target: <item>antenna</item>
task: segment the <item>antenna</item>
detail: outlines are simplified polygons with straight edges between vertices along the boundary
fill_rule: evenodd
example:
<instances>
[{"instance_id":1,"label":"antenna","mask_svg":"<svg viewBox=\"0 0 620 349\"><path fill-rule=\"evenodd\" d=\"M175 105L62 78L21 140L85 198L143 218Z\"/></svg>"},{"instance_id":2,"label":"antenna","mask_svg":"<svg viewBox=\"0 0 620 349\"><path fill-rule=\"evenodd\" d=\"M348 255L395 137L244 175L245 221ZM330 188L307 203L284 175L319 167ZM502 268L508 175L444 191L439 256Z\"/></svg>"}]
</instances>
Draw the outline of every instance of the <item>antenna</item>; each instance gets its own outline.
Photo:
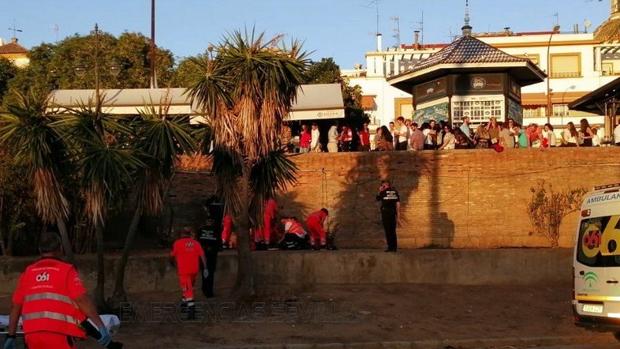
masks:
<instances>
[{"instance_id":1,"label":"antenna","mask_svg":"<svg viewBox=\"0 0 620 349\"><path fill-rule=\"evenodd\" d=\"M559 26L559 12L557 12L553 14L553 17L555 17L555 24L553 25L558 26Z\"/></svg>"},{"instance_id":2,"label":"antenna","mask_svg":"<svg viewBox=\"0 0 620 349\"><path fill-rule=\"evenodd\" d=\"M588 33L589 28L592 26L592 22L588 19L587 19L584 21L585 33Z\"/></svg>"},{"instance_id":3,"label":"antenna","mask_svg":"<svg viewBox=\"0 0 620 349\"><path fill-rule=\"evenodd\" d=\"M379 27L380 18L379 5L382 0L371 0L366 7L369 8L370 8L374 6L376 11L376 33L374 34L378 35L380 34Z\"/></svg>"},{"instance_id":4,"label":"antenna","mask_svg":"<svg viewBox=\"0 0 620 349\"><path fill-rule=\"evenodd\" d=\"M396 16L390 17L390 18L393 22L394 20L394 28L393 30L394 34L393 36L396 40L396 46L394 47L398 48L401 46L401 42L400 23L400 17Z\"/></svg>"},{"instance_id":5,"label":"antenna","mask_svg":"<svg viewBox=\"0 0 620 349\"><path fill-rule=\"evenodd\" d=\"M17 38L16 35L17 32L21 33L24 31L16 27L15 20L13 20L13 26L7 29L13 32L13 34L12 38Z\"/></svg>"}]
</instances>

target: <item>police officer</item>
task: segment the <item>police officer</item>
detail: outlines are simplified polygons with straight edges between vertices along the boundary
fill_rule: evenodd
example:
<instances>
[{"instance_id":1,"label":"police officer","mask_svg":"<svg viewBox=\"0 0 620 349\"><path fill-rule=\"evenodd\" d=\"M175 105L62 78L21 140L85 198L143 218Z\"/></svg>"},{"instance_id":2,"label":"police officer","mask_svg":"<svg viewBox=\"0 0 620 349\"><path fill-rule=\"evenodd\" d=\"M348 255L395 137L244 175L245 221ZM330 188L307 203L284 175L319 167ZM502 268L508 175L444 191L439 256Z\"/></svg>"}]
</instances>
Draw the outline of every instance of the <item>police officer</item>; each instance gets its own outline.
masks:
<instances>
[{"instance_id":1,"label":"police officer","mask_svg":"<svg viewBox=\"0 0 620 349\"><path fill-rule=\"evenodd\" d=\"M206 214L205 224L200 227L198 240L201 244L206 256L208 273L203 273L202 286L202 291L206 298L210 298L214 297L214 278L217 265L217 256L222 247L222 234L224 206L216 197L211 197L206 202L204 207ZM207 274L206 278L203 274Z\"/></svg>"},{"instance_id":2,"label":"police officer","mask_svg":"<svg viewBox=\"0 0 620 349\"><path fill-rule=\"evenodd\" d=\"M98 343L104 347L110 345L111 341L110 335L96 311L94 304L90 299L74 266L60 259L62 252L61 241L58 235L53 233L43 233L39 243L41 258L26 268L20 277L17 287L13 295L9 321L8 333L4 345L4 349L15 349L15 337L19 319L21 315L26 344L29 349L57 348L62 349L76 348L76 339L82 339L86 338L86 332L81 323L87 317L96 325L98 333Z\"/></svg>"},{"instance_id":3,"label":"police officer","mask_svg":"<svg viewBox=\"0 0 620 349\"><path fill-rule=\"evenodd\" d=\"M397 240L396 229L399 218L400 208L400 199L398 191L392 186L388 180L382 180L378 195L376 196L376 200L381 202L381 215L386 237L387 248L384 252L397 252Z\"/></svg>"}]
</instances>

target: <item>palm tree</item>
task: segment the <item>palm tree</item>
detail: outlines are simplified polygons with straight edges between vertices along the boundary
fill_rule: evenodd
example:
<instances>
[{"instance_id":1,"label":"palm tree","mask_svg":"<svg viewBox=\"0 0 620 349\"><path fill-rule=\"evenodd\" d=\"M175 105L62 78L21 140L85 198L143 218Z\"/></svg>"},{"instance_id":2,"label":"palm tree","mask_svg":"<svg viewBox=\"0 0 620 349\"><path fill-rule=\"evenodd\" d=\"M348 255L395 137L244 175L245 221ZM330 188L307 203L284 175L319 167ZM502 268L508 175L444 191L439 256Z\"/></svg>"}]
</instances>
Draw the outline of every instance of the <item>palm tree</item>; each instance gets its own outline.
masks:
<instances>
[{"instance_id":1,"label":"palm tree","mask_svg":"<svg viewBox=\"0 0 620 349\"><path fill-rule=\"evenodd\" d=\"M216 57L207 59L202 65L204 72L203 77L189 91L193 101L203 108L213 130L216 154L226 154L226 160L220 163L228 165L229 173L237 173L237 177L219 178L227 183L228 193L224 199L235 215L239 233L239 265L236 289L239 296L246 296L254 293L254 282L251 270L251 254L249 248L249 229L253 222L260 222L259 217L263 201L270 193L260 192L252 183L252 170L264 159L269 157L276 150L282 122L287 116L296 97L297 90L303 81L309 62L299 43L294 41L290 49L274 47L278 39L266 40L263 34L235 32L224 39L223 43L215 48Z\"/></svg>"},{"instance_id":2,"label":"palm tree","mask_svg":"<svg viewBox=\"0 0 620 349\"><path fill-rule=\"evenodd\" d=\"M51 125L54 120L54 112L49 109L48 97L45 92L32 90L25 94L13 90L15 103L7 105L8 113L3 113L0 117L0 143L13 154L15 161L26 167L31 178L36 202L36 208L39 215L45 223L55 223L60 232L65 253L69 261L73 261L74 257L66 225L66 221L70 213L68 200L65 196L61 178L61 168L67 164L67 150L64 141Z\"/></svg>"},{"instance_id":3,"label":"palm tree","mask_svg":"<svg viewBox=\"0 0 620 349\"><path fill-rule=\"evenodd\" d=\"M136 136L133 144L142 161L146 166L139 169L135 174L136 205L126 238L122 256L118 264L112 303L116 304L127 299L124 287L124 280L125 270L130 252L137 232L139 223L143 214L155 215L160 214L164 206L164 195L173 177L175 170L175 163L179 155L195 152L196 146L189 124L189 116L172 116L168 115L169 103L162 100L157 108L152 102L140 114L139 119L134 123Z\"/></svg>"},{"instance_id":4,"label":"palm tree","mask_svg":"<svg viewBox=\"0 0 620 349\"><path fill-rule=\"evenodd\" d=\"M131 129L117 118L102 113L101 105L105 97L101 96L93 105L92 101L75 109L68 109L69 113L64 115L53 124L68 142L72 156L78 168L80 183L80 190L85 203L84 210L88 219L93 225L95 229L97 256L97 283L95 291L95 299L98 306L105 309L106 305L104 291L105 278L104 259L104 232L106 219L110 207L120 204L123 195L132 179L132 174L135 170L144 166L142 162L136 155L134 150L127 146L125 142L119 141L131 134Z\"/></svg>"}]
</instances>

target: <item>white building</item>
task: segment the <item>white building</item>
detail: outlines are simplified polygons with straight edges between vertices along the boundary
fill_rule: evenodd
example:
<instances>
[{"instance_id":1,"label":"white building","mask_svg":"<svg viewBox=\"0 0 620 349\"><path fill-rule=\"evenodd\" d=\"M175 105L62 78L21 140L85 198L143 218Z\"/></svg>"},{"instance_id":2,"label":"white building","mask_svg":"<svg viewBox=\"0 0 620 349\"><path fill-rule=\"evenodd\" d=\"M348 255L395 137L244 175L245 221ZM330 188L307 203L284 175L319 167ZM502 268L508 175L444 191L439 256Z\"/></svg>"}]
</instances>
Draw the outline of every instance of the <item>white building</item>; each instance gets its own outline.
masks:
<instances>
[{"instance_id":1,"label":"white building","mask_svg":"<svg viewBox=\"0 0 620 349\"><path fill-rule=\"evenodd\" d=\"M525 87L522 91L522 102L524 110L524 123L546 124L548 114L552 124L557 126L564 125L569 121L577 122L585 116L594 124L604 124L604 119L599 116L568 110L568 104L603 85L609 83L620 75L620 0L611 0L612 6L610 18L593 33L583 33L576 30L570 33L562 32L557 28L553 31L541 32L516 33L509 30L497 33L476 33L475 37L514 56L528 58L550 76L544 82ZM343 75L348 78L351 85L361 85L364 94L363 105L375 123L385 125L400 115L411 118L413 111L412 96L393 87L385 80L389 77L402 74L419 61L427 58L449 44L420 45L417 41L417 33L413 45L403 45L398 48L383 49L380 34L377 38L377 50L366 54L366 68L359 66L351 70L343 70Z\"/></svg>"}]
</instances>

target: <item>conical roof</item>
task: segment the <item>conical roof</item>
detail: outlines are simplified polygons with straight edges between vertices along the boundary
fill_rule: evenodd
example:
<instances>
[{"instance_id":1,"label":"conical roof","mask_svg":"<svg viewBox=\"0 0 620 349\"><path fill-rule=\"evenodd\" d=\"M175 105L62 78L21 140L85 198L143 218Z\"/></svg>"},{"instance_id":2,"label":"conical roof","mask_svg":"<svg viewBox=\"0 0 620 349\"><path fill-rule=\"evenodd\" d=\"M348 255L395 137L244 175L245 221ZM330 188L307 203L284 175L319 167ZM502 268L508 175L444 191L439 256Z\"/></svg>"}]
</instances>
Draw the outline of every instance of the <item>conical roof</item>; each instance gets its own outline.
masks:
<instances>
[{"instance_id":1,"label":"conical roof","mask_svg":"<svg viewBox=\"0 0 620 349\"><path fill-rule=\"evenodd\" d=\"M594 34L595 39L602 42L613 43L620 42L620 0L611 0L611 13L610 17L597 28Z\"/></svg>"},{"instance_id":2,"label":"conical roof","mask_svg":"<svg viewBox=\"0 0 620 349\"><path fill-rule=\"evenodd\" d=\"M427 59L419 62L415 65L407 72L412 72L425 69L435 65L444 64L457 64L480 63L511 63L526 62L529 60L510 55L472 36L465 35L456 40L441 50L431 56Z\"/></svg>"},{"instance_id":3,"label":"conical roof","mask_svg":"<svg viewBox=\"0 0 620 349\"><path fill-rule=\"evenodd\" d=\"M451 73L463 73L508 72L515 77L523 86L543 81L546 75L539 67L526 58L515 57L488 44L470 35L464 35L425 60L419 62L409 70L388 79L390 84L404 91L410 91L411 86L420 83Z\"/></svg>"}]
</instances>

